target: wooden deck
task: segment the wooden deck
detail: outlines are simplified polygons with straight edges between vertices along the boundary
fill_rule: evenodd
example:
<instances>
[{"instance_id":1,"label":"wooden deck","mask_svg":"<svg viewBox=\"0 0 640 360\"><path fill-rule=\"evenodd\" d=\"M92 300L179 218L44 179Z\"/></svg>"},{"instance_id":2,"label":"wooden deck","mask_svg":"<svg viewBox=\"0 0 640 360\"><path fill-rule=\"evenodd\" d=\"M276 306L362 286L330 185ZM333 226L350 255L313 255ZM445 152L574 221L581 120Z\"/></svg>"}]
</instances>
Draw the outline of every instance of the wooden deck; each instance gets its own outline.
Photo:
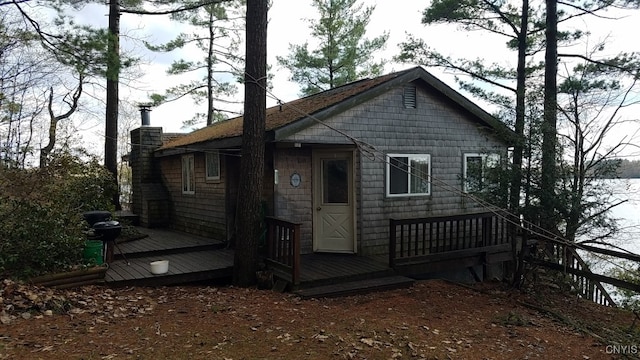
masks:
<instances>
[{"instance_id":1,"label":"wooden deck","mask_svg":"<svg viewBox=\"0 0 640 360\"><path fill-rule=\"evenodd\" d=\"M150 228L137 228L141 233L149 235L147 237L140 239L119 244L118 245L120 249L125 256L143 256L146 254L154 254L166 252L171 253L177 251L191 251L222 248L226 245L223 242L216 240L189 234L164 229ZM119 258L118 249L116 249L115 254L116 258Z\"/></svg>"},{"instance_id":2,"label":"wooden deck","mask_svg":"<svg viewBox=\"0 0 640 360\"><path fill-rule=\"evenodd\" d=\"M233 250L224 248L224 243L214 240L163 229L138 228L140 232L148 235L148 237L119 244L114 251L114 261L110 264L105 276L106 284L112 286L160 286L202 281L230 282L233 269ZM342 283L381 278L395 274L385 262L384 258L371 258L354 255L317 253L301 255L300 283L296 290ZM152 275L149 263L158 260L169 260L169 273L161 275Z\"/></svg>"},{"instance_id":3,"label":"wooden deck","mask_svg":"<svg viewBox=\"0 0 640 360\"><path fill-rule=\"evenodd\" d=\"M105 282L112 286L159 286L210 280L227 280L232 276L233 260L233 251L228 249L218 249L216 250L206 250L159 255L153 255L128 259L117 260L111 263L105 275ZM150 272L150 262L159 260L169 260L169 271L162 275L155 275Z\"/></svg>"},{"instance_id":4,"label":"wooden deck","mask_svg":"<svg viewBox=\"0 0 640 360\"><path fill-rule=\"evenodd\" d=\"M114 250L114 261L109 264L109 268L104 276L106 284L114 287L123 286L159 286L204 281L229 281L232 275L233 259L233 251L224 247L224 243L212 239L161 229L138 228L140 232L149 235L144 238L119 244ZM162 275L155 275L151 273L149 263L158 260L169 260L169 272Z\"/></svg>"}]
</instances>

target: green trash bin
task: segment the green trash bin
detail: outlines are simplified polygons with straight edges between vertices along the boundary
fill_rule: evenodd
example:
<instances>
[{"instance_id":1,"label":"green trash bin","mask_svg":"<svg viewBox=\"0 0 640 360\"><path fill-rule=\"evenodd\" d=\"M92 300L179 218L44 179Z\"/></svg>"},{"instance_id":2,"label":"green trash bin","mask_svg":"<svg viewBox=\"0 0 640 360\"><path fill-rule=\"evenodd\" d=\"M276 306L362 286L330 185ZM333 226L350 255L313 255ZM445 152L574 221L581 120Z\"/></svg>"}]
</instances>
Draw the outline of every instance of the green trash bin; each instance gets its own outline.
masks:
<instances>
[{"instance_id":1,"label":"green trash bin","mask_svg":"<svg viewBox=\"0 0 640 360\"><path fill-rule=\"evenodd\" d=\"M84 260L89 263L93 263L96 265L103 265L103 242L100 240L86 240L83 255Z\"/></svg>"}]
</instances>

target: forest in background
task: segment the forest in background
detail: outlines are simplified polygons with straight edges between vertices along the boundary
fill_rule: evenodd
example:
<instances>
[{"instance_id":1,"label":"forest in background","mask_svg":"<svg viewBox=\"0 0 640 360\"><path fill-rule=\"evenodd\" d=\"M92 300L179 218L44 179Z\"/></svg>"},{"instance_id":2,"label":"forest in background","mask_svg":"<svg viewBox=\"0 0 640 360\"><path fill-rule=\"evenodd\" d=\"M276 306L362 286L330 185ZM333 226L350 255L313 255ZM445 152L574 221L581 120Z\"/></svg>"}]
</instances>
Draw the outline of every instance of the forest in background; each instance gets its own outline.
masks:
<instances>
[{"instance_id":1,"label":"forest in background","mask_svg":"<svg viewBox=\"0 0 640 360\"><path fill-rule=\"evenodd\" d=\"M629 160L624 159L620 160L616 160L619 162L617 173L617 178L640 178L640 160Z\"/></svg>"}]
</instances>

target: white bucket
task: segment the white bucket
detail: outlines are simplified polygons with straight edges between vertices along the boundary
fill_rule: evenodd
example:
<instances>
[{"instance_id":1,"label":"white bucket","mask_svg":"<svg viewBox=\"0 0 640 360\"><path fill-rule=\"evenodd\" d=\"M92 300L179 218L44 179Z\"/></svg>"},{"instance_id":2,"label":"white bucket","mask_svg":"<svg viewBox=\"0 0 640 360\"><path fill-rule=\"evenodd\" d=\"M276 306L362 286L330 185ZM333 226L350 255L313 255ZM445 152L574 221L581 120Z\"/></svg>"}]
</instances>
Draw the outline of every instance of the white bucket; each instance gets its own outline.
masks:
<instances>
[{"instance_id":1,"label":"white bucket","mask_svg":"<svg viewBox=\"0 0 640 360\"><path fill-rule=\"evenodd\" d=\"M168 272L169 265L169 261L167 260L161 260L159 261L155 261L150 263L150 272L155 275L157 275L164 274Z\"/></svg>"}]
</instances>

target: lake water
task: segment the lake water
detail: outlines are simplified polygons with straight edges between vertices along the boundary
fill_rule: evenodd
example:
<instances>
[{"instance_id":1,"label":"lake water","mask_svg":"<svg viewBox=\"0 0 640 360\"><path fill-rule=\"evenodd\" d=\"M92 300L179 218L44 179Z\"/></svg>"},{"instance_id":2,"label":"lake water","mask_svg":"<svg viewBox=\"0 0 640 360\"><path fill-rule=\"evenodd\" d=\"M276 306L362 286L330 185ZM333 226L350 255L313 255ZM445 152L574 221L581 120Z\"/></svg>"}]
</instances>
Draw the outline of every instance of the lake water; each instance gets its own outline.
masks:
<instances>
[{"instance_id":1,"label":"lake water","mask_svg":"<svg viewBox=\"0 0 640 360\"><path fill-rule=\"evenodd\" d=\"M611 243L640 255L640 179L617 179L607 181L615 192L617 197L621 200L628 200L628 201L612 209L613 216L620 219L621 232Z\"/></svg>"},{"instance_id":2,"label":"lake water","mask_svg":"<svg viewBox=\"0 0 640 360\"><path fill-rule=\"evenodd\" d=\"M616 195L618 200L628 200L612 209L612 217L619 219L620 233L612 239L606 241L636 254L640 254L640 179L617 179L615 180L606 180L606 186L610 186ZM623 265L620 269L632 267L637 269L639 264L634 264L630 261L613 259L599 255L594 255L579 251L585 260L591 264L590 268L593 272L606 275L613 269ZM622 299L616 288L607 284L602 284L612 296L617 303Z\"/></svg>"}]
</instances>

